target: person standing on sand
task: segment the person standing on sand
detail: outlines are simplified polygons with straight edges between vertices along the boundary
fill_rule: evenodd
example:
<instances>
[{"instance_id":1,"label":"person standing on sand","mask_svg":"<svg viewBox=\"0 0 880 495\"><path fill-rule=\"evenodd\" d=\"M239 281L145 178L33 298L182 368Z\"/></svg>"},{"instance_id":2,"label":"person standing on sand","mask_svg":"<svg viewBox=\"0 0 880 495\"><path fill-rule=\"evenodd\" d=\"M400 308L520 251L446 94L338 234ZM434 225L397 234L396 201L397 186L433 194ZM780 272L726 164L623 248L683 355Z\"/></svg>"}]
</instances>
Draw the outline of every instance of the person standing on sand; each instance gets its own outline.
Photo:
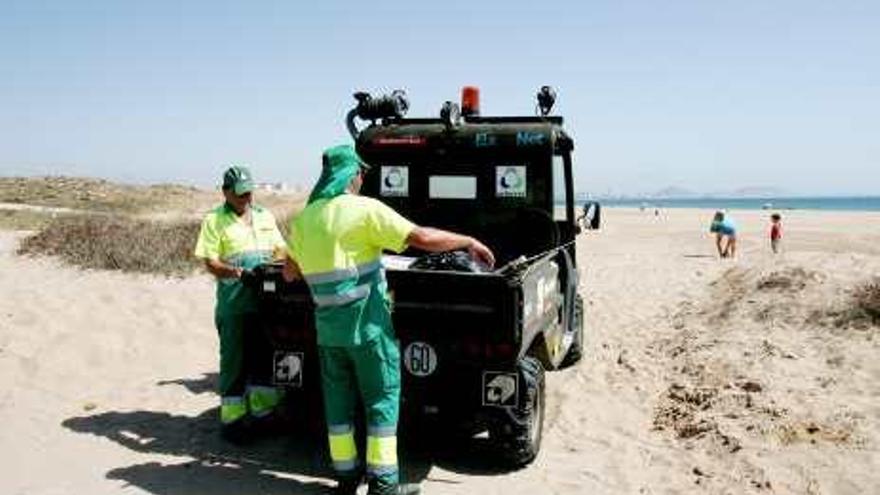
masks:
<instances>
[{"instance_id":1,"label":"person standing on sand","mask_svg":"<svg viewBox=\"0 0 880 495\"><path fill-rule=\"evenodd\" d=\"M774 254L777 254L781 248L782 232L781 216L778 212L771 215L770 238L770 242L771 248Z\"/></svg>"},{"instance_id":2,"label":"person standing on sand","mask_svg":"<svg viewBox=\"0 0 880 495\"><path fill-rule=\"evenodd\" d=\"M720 258L735 257L736 247L736 228L731 218L722 211L716 211L710 226L710 232L716 233L716 247Z\"/></svg>"},{"instance_id":3,"label":"person standing on sand","mask_svg":"<svg viewBox=\"0 0 880 495\"><path fill-rule=\"evenodd\" d=\"M236 443L247 440L252 426L270 415L280 400L280 391L267 383L253 383L244 361L244 349L245 333L253 329L246 328L255 318L257 309L256 294L244 282L253 275L252 269L275 258L283 258L285 244L271 212L253 203L252 192L255 185L248 167L237 165L227 169L223 175L222 189L225 202L207 214L202 223L194 254L203 261L206 268L217 279L215 315L215 323L220 341L220 366L219 381L221 434L228 440Z\"/></svg>"},{"instance_id":4,"label":"person standing on sand","mask_svg":"<svg viewBox=\"0 0 880 495\"><path fill-rule=\"evenodd\" d=\"M491 267L495 257L488 248L474 238L440 230L417 226L380 201L359 195L366 167L351 145L340 145L326 150L323 155L322 173L309 198L306 206L291 224L284 278L290 281L300 276L305 279L315 304L315 318L330 455L338 482L336 494L355 494L364 473L357 450L354 432L355 405L360 397L364 406L367 426L366 467L370 495L417 493L419 487L399 484L397 453L397 429L400 394L400 350L392 324L385 272L380 260L383 250L401 252L409 246L428 251L468 250L471 256Z\"/></svg>"}]
</instances>

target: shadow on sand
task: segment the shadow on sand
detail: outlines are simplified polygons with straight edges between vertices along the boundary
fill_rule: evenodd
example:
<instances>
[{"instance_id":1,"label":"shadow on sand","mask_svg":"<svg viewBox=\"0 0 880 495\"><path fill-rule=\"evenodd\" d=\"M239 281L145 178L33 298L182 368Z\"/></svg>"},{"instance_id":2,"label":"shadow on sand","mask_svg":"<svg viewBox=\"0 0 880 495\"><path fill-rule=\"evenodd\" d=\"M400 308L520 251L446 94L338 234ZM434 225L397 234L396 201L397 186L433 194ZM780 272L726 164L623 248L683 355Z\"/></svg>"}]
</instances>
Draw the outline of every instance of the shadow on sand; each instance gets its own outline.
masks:
<instances>
[{"instance_id":1,"label":"shadow on sand","mask_svg":"<svg viewBox=\"0 0 880 495\"><path fill-rule=\"evenodd\" d=\"M324 431L313 426L305 428L294 426L295 419L278 424L247 445L237 446L224 441L220 438L217 408L211 408L194 417L155 411L108 412L87 416L69 418L61 424L70 430L106 438L137 452L182 457L192 459L184 462L150 462L114 468L106 474L106 478L125 482L157 495L228 495L246 493L276 495L329 493L333 484ZM463 443L426 444L407 433L406 426L401 426L401 472L402 482L422 483L434 465L459 473L489 475L507 472L490 462L488 442L477 439ZM183 379L160 382L159 385L178 384L197 394L210 390L216 380L215 374L206 374L200 379Z\"/></svg>"}]
</instances>

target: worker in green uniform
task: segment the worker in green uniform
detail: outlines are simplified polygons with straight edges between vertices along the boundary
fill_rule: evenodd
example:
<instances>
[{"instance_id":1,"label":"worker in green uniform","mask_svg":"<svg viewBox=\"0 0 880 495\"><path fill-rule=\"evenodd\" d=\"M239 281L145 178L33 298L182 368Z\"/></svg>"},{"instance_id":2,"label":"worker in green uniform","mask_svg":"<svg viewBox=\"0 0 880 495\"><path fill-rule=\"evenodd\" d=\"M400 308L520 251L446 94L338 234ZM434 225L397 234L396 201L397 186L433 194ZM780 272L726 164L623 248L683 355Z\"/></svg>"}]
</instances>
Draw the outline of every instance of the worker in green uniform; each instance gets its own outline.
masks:
<instances>
[{"instance_id":1,"label":"worker in green uniform","mask_svg":"<svg viewBox=\"0 0 880 495\"><path fill-rule=\"evenodd\" d=\"M221 431L225 439L236 442L247 440L250 427L259 419L268 417L280 400L280 391L269 383L256 383L249 374L244 357L245 333L258 330L247 326L256 319L256 294L242 282L254 274L250 271L262 263L284 256L284 240L278 229L273 214L252 202L254 183L250 172L246 166L230 166L223 175L222 190L226 202L213 210L203 219L194 255L203 260L206 269L217 278L215 320L220 342L220 367L219 382Z\"/></svg>"},{"instance_id":2,"label":"worker in green uniform","mask_svg":"<svg viewBox=\"0 0 880 495\"><path fill-rule=\"evenodd\" d=\"M494 256L486 246L470 237L414 224L378 200L358 195L363 179L364 164L349 144L326 149L323 155L322 173L308 200L307 205L291 224L285 278L291 280L301 275L308 285L314 301L318 348L331 459L338 478L337 493L354 494L364 476L364 468L358 455L354 434L354 408L359 395L364 404L367 427L365 466L370 495L416 493L417 487L399 485L397 454L397 431L400 391L399 344L392 327L389 296L381 257L383 250L401 252L408 246L429 251L468 250L474 259L490 267L494 264Z\"/></svg>"}]
</instances>

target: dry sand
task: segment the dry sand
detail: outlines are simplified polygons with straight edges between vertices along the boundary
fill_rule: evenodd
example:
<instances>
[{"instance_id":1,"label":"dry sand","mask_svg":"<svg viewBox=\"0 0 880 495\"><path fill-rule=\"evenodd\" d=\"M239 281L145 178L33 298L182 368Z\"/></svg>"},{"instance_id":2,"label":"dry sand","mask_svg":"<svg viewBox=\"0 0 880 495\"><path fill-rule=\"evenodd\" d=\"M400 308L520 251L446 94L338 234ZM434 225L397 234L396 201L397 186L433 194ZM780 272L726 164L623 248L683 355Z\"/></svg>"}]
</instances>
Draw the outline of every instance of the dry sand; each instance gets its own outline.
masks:
<instances>
[{"instance_id":1,"label":"dry sand","mask_svg":"<svg viewBox=\"0 0 880 495\"><path fill-rule=\"evenodd\" d=\"M512 473L494 473L470 453L439 459L404 459L406 477L423 481L424 494L665 493L880 493L880 367L877 325L838 326L854 287L880 273L880 213L785 212L785 253L775 257L768 252L765 212L734 212L741 229L741 253L736 260L717 260L706 227L711 211L665 210L659 216L626 209L607 209L602 231L583 234L579 246L587 311L587 358L574 369L549 374L543 450L533 465ZM268 439L247 448L230 447L217 439L215 394L217 341L212 322L213 287L208 276L172 279L70 269L52 260L19 258L13 254L20 233L0 233L0 494L270 494L325 493L329 475L315 441L285 437Z\"/></svg>"}]
</instances>

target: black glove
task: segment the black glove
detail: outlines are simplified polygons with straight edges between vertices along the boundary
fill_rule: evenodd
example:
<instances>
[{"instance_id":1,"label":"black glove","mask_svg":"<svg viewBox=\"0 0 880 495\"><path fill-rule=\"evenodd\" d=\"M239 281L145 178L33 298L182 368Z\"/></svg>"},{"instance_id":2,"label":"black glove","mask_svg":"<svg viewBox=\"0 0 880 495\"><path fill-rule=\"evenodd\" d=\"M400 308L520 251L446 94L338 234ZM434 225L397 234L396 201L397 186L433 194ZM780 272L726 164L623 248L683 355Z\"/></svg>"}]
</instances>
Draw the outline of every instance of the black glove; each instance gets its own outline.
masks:
<instances>
[{"instance_id":1,"label":"black glove","mask_svg":"<svg viewBox=\"0 0 880 495\"><path fill-rule=\"evenodd\" d=\"M259 281L259 277L251 270L243 270L240 275L239 279L244 286L254 289L258 287Z\"/></svg>"}]
</instances>

